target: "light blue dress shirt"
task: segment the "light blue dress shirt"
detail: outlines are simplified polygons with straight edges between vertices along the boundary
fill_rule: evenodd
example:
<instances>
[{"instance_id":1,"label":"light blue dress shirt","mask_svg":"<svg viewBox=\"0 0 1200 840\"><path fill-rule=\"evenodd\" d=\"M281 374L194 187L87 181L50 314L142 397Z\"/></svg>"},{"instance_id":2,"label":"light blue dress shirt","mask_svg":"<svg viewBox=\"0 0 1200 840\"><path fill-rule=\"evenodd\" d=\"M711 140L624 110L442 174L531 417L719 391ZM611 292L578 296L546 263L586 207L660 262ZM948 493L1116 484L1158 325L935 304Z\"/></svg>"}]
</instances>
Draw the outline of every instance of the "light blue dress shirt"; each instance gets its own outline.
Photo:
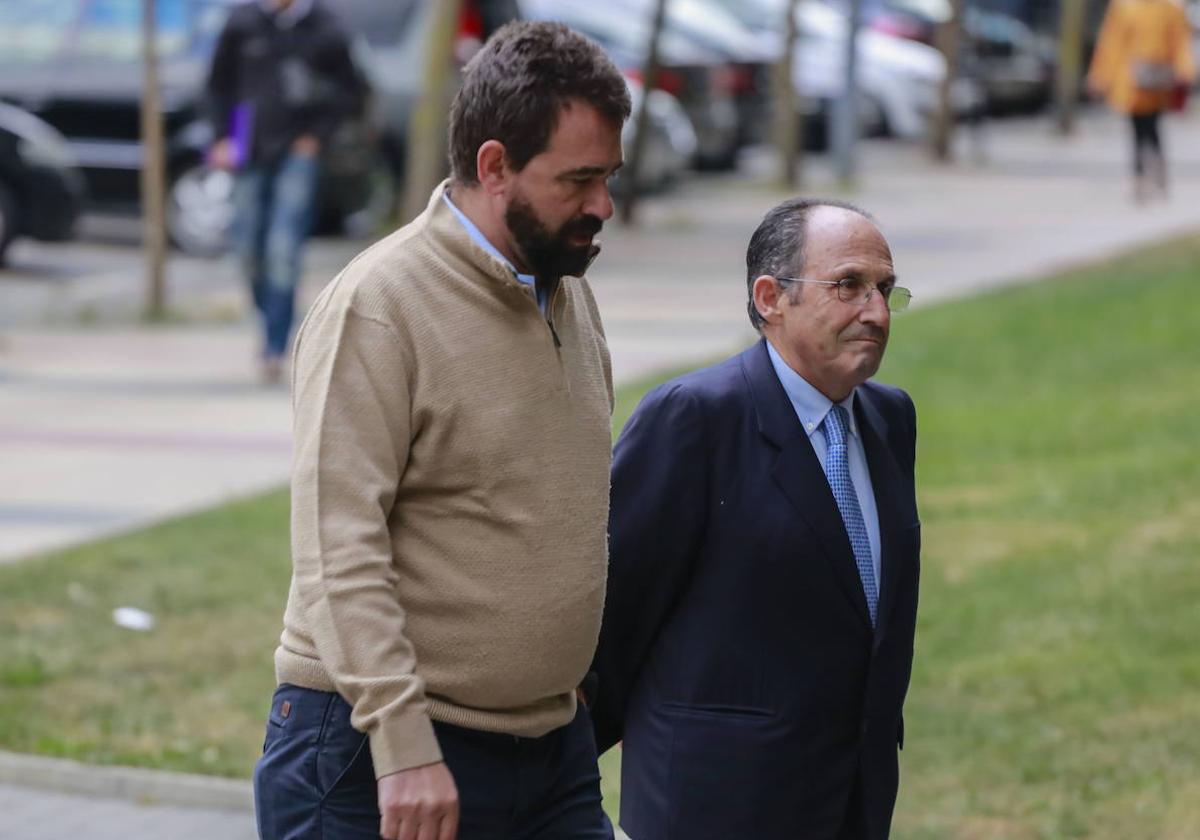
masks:
<instances>
[{"instance_id":1,"label":"light blue dress shirt","mask_svg":"<svg viewBox=\"0 0 1200 840\"><path fill-rule=\"evenodd\" d=\"M783 386L824 470L827 452L827 444L822 423L834 403L787 365L772 345L767 341L768 353L778 378ZM849 397L839 404L845 408L849 418L849 432L847 444L848 466L868 534L876 583L881 585L880 566L881 551L878 514L866 457L853 408L856 393L852 391Z\"/></svg>"},{"instance_id":2,"label":"light blue dress shirt","mask_svg":"<svg viewBox=\"0 0 1200 840\"><path fill-rule=\"evenodd\" d=\"M545 315L547 303L543 290L539 288L533 275L519 273L507 258L487 239L473 222L451 201L448 194L444 192L443 197L446 204L464 227L474 242L505 265L511 270L518 281L533 288L540 309Z\"/></svg>"}]
</instances>

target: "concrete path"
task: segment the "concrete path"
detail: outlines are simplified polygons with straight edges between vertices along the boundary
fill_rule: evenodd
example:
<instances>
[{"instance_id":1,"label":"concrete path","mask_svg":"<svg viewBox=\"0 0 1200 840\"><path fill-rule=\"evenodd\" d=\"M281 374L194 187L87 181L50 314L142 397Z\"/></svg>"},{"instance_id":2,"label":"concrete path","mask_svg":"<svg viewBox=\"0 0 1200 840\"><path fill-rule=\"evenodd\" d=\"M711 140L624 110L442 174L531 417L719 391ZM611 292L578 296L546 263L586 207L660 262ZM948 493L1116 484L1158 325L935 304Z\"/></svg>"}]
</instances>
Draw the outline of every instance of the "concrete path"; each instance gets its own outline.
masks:
<instances>
[{"instance_id":1,"label":"concrete path","mask_svg":"<svg viewBox=\"0 0 1200 840\"><path fill-rule=\"evenodd\" d=\"M242 292L222 262L175 258L170 268L174 306L199 323L149 328L136 326L141 271L136 250L91 242L53 248L18 242L13 269L0 277L0 562L84 541L283 484L289 473L289 407L286 389L263 389L254 382L254 326L239 313ZM920 149L888 142L869 143L863 156L863 187L851 197L879 218L893 245L898 272L921 305L1111 254L1140 243L1200 226L1200 117L1171 120L1166 128L1176 182L1172 200L1138 208L1128 198L1126 126L1098 111L1082 121L1078 136L1066 142L1052 135L1048 119L999 122L990 130L988 165L931 166ZM611 222L591 278L606 322L618 382L732 351L753 337L744 315L744 251L749 235L779 194L767 185L768 157L751 155L738 175L695 180L645 205L642 226L628 231ZM302 298L308 301L359 246L355 243L323 242L313 249ZM830 193L833 181L823 163L811 167L811 192ZM894 341L906 340L903 320L897 320Z\"/></svg>"},{"instance_id":2,"label":"concrete path","mask_svg":"<svg viewBox=\"0 0 1200 840\"><path fill-rule=\"evenodd\" d=\"M254 382L255 330L240 313L241 292L223 264L173 257L171 297L190 323L145 329L134 322L140 291L138 255L116 238L52 247L17 243L13 269L0 274L0 562L130 529L284 483L289 473L289 405L285 389L263 389ZM1097 111L1084 118L1078 136L1066 142L1052 135L1048 119L1004 122L990 128L987 165L931 166L919 149L875 142L863 149L863 187L850 197L877 216L892 242L898 273L922 305L1096 259L1176 233L1200 229L1200 116L1172 119L1165 128L1175 182L1172 200L1137 208L1128 198L1126 125ZM626 231L611 223L592 278L608 331L618 382L733 351L753 337L744 316L744 249L763 212L782 197L768 185L770 157L750 155L738 175L695 180L645 205L642 227ZM77 797L67 792L37 793L13 787L10 779L0 781L0 840L52 837L252 837L248 815ZM358 247L354 243L320 242L311 253L302 299L309 300ZM810 194L836 192L824 162L810 168ZM893 327L893 341L915 340L899 318Z\"/></svg>"},{"instance_id":3,"label":"concrete path","mask_svg":"<svg viewBox=\"0 0 1200 840\"><path fill-rule=\"evenodd\" d=\"M257 836L252 814L245 812L180 807L167 805L141 804L135 801L74 795L26 787L0 784L0 840L62 840L67 837L82 840L223 840L255 840Z\"/></svg>"}]
</instances>

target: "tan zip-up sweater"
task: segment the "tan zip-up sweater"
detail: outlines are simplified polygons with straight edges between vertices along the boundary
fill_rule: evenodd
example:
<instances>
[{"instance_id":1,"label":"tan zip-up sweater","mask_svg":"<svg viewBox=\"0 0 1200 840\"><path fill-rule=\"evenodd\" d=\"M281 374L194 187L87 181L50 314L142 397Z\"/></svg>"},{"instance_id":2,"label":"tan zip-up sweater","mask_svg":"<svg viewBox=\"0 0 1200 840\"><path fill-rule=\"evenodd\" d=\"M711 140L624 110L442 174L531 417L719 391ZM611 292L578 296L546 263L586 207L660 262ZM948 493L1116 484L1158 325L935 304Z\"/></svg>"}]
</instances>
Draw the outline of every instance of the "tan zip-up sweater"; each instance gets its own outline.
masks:
<instances>
[{"instance_id":1,"label":"tan zip-up sweater","mask_svg":"<svg viewBox=\"0 0 1200 840\"><path fill-rule=\"evenodd\" d=\"M538 736L569 722L575 714L574 690L587 671L597 638L605 587L612 394L609 356L594 299L584 279L563 278L544 317L529 287L518 282L507 267L475 244L443 201L441 185L420 217L359 255L320 295L298 333L294 368L293 577L276 664L278 682L338 692L353 706L352 725L368 734L377 777L441 759L430 720L523 736Z\"/></svg>"}]
</instances>

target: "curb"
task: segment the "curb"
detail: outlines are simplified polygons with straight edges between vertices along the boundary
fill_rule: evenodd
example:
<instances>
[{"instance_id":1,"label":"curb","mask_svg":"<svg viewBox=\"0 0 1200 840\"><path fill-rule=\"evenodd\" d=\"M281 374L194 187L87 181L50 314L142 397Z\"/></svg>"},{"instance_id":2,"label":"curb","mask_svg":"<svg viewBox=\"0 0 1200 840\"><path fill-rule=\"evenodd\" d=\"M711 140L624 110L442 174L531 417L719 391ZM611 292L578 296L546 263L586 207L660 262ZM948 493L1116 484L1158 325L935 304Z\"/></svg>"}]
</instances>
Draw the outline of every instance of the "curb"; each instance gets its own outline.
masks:
<instances>
[{"instance_id":1,"label":"curb","mask_svg":"<svg viewBox=\"0 0 1200 840\"><path fill-rule=\"evenodd\" d=\"M71 760L36 756L0 751L0 783L63 793L132 801L142 805L171 805L181 807L253 813L253 795L250 783L246 781L139 768L90 765ZM622 830L614 824L615 840L629 840Z\"/></svg>"},{"instance_id":2,"label":"curb","mask_svg":"<svg viewBox=\"0 0 1200 840\"><path fill-rule=\"evenodd\" d=\"M26 755L0 751L0 783L65 793L104 798L129 800L144 805L170 805L182 807L240 812L253 812L253 796L250 781L245 781L139 768L88 765L70 760Z\"/></svg>"}]
</instances>

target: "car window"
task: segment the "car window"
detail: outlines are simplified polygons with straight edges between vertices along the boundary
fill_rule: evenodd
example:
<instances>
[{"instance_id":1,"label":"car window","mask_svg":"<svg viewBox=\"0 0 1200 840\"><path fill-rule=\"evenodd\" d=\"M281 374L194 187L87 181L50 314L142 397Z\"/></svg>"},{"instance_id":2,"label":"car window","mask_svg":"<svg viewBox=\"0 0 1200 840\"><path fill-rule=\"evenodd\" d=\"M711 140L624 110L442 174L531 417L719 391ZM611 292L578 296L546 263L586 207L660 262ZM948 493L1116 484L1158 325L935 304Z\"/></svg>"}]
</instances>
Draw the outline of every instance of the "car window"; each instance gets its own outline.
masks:
<instances>
[{"instance_id":1,"label":"car window","mask_svg":"<svg viewBox=\"0 0 1200 840\"><path fill-rule=\"evenodd\" d=\"M142 0L84 0L76 36L70 48L70 56L75 59L131 62L140 60L142 36ZM156 0L155 9L158 56L163 59L210 53L220 27L228 13L229 4L218 0Z\"/></svg>"},{"instance_id":2,"label":"car window","mask_svg":"<svg viewBox=\"0 0 1200 840\"><path fill-rule=\"evenodd\" d=\"M378 0L326 0L328 7L340 17L347 29L366 38L367 42L373 46L389 46L398 43L420 4L420 0L389 0L385 2Z\"/></svg>"},{"instance_id":3,"label":"car window","mask_svg":"<svg viewBox=\"0 0 1200 840\"><path fill-rule=\"evenodd\" d=\"M0 63L11 65L48 62L55 60L62 52L72 32L80 11L80 0L0 0Z\"/></svg>"}]
</instances>

